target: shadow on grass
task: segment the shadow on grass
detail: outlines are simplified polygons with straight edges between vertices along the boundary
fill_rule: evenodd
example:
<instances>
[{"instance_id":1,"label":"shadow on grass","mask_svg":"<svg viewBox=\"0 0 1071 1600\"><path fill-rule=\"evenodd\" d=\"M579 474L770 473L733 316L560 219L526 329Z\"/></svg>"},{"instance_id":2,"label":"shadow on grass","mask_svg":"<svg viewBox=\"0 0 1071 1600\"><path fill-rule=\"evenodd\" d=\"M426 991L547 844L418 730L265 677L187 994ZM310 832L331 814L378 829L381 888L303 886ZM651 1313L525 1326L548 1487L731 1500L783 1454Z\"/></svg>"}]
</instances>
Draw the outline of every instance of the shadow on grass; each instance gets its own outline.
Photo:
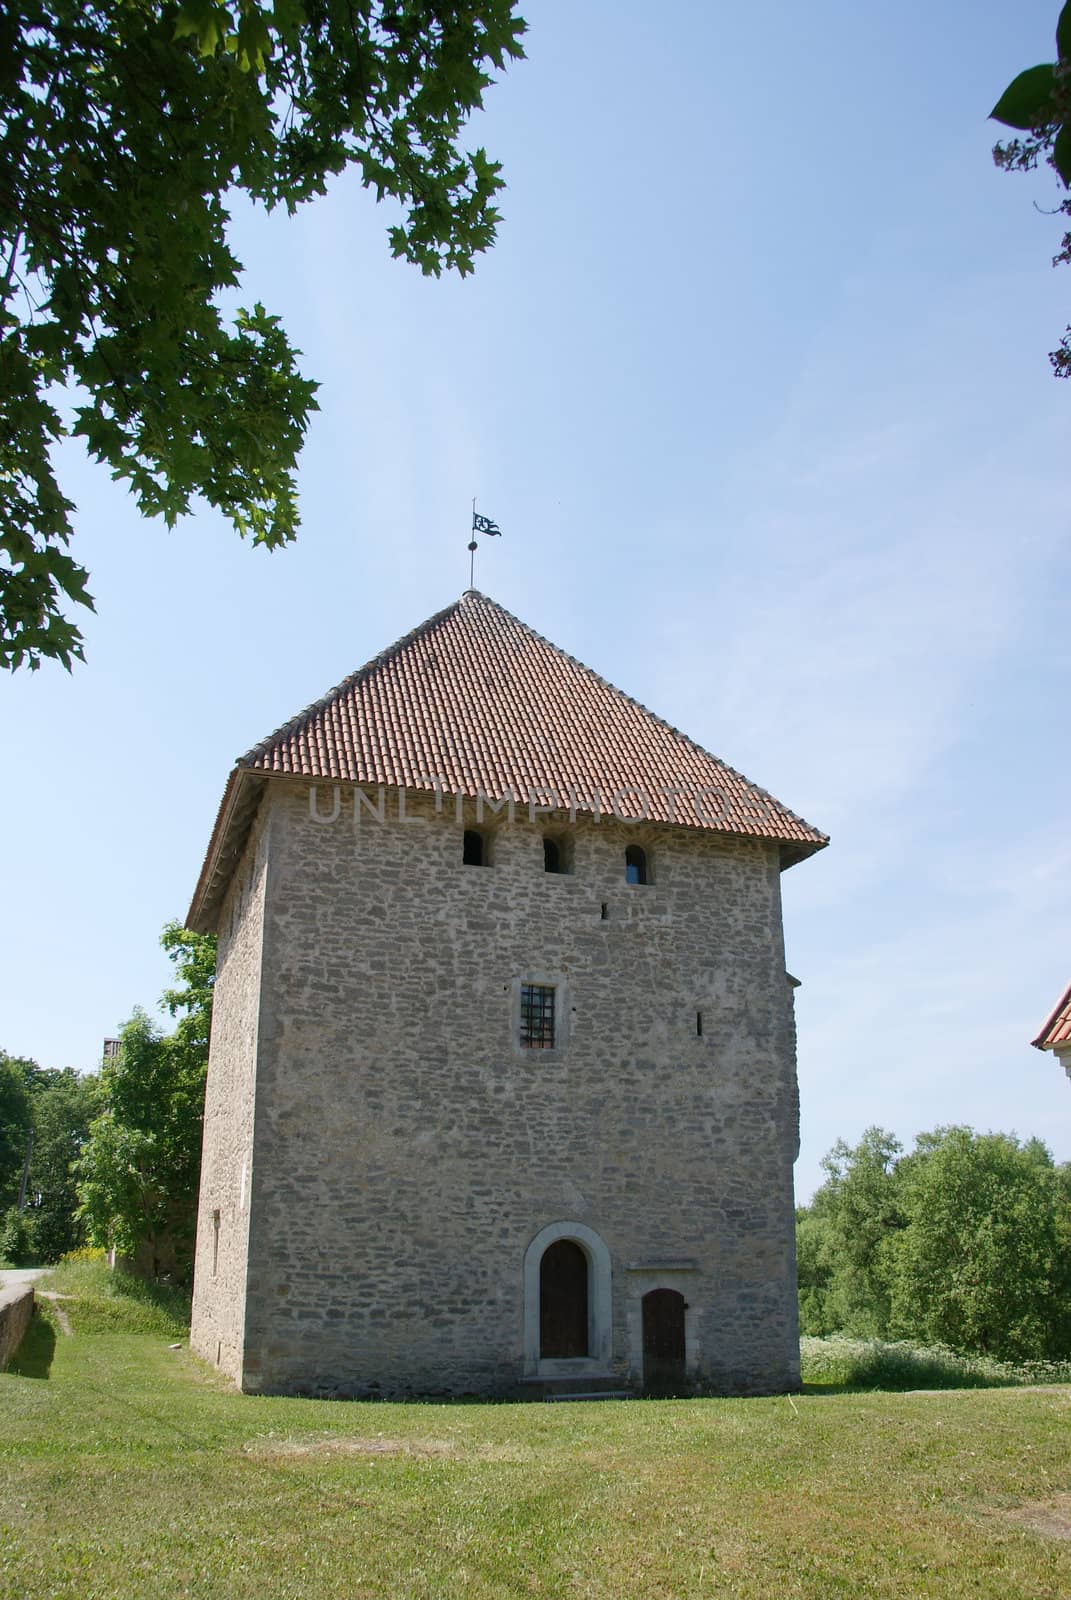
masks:
<instances>
[{"instance_id":1,"label":"shadow on grass","mask_svg":"<svg viewBox=\"0 0 1071 1600\"><path fill-rule=\"evenodd\" d=\"M17 1350L8 1363L7 1372L22 1377L36 1379L49 1379L56 1342L56 1333L50 1321L35 1309L30 1324Z\"/></svg>"},{"instance_id":2,"label":"shadow on grass","mask_svg":"<svg viewBox=\"0 0 1071 1600\"><path fill-rule=\"evenodd\" d=\"M927 1381L923 1377L912 1381L886 1382L864 1379L858 1381L824 1382L803 1381L799 1392L808 1397L889 1393L887 1394L930 1392L936 1393L955 1390L978 1390L1023 1387L1019 1380L1003 1379L956 1381Z\"/></svg>"}]
</instances>

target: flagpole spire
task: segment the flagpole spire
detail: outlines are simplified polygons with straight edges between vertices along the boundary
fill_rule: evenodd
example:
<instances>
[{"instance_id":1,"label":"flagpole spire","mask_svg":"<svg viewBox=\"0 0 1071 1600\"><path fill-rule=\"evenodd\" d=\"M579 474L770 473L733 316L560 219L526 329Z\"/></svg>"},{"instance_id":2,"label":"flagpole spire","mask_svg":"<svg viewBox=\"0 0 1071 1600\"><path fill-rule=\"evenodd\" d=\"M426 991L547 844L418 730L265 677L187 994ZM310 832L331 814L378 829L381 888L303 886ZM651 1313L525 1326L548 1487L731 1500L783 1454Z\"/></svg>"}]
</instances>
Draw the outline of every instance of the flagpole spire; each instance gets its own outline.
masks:
<instances>
[{"instance_id":1,"label":"flagpole spire","mask_svg":"<svg viewBox=\"0 0 1071 1600\"><path fill-rule=\"evenodd\" d=\"M474 588L474 565L477 542L475 538L476 522L476 496L472 500L472 515L471 536L468 548L470 555L470 589Z\"/></svg>"},{"instance_id":2,"label":"flagpole spire","mask_svg":"<svg viewBox=\"0 0 1071 1600\"><path fill-rule=\"evenodd\" d=\"M474 587L474 573L475 553L477 549L476 533L482 532L489 536L496 537L501 537L501 530L492 518L477 514L476 509L476 497L472 498L472 513L471 536L468 548L470 555L470 589Z\"/></svg>"}]
</instances>

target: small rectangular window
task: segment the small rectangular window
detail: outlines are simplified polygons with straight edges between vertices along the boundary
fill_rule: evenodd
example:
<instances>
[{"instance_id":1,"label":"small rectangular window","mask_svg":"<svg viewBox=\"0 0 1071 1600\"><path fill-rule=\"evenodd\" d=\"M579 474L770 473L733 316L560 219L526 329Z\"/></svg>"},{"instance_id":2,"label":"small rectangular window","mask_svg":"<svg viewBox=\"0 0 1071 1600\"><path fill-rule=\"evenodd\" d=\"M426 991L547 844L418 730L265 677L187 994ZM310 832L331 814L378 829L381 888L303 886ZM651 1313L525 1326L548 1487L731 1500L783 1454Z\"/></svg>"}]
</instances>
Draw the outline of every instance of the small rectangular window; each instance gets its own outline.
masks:
<instances>
[{"instance_id":1,"label":"small rectangular window","mask_svg":"<svg viewBox=\"0 0 1071 1600\"><path fill-rule=\"evenodd\" d=\"M523 1047L537 1049L553 1049L555 1044L555 987L543 985L522 985L520 992L520 1042Z\"/></svg>"}]
</instances>

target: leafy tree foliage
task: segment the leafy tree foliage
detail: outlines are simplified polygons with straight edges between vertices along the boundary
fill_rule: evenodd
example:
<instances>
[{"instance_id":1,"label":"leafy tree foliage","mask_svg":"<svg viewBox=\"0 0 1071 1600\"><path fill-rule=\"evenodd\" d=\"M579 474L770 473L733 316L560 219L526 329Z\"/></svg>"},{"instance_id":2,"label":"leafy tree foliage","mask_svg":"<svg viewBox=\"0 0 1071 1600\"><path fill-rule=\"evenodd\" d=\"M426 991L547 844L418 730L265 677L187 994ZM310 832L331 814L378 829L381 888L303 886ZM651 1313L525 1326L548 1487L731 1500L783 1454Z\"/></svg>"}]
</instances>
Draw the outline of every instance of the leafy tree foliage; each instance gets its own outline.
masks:
<instances>
[{"instance_id":1,"label":"leafy tree foliage","mask_svg":"<svg viewBox=\"0 0 1071 1600\"><path fill-rule=\"evenodd\" d=\"M27 1058L13 1057L0 1049L0 1211L12 1205L17 1201L26 1154L27 1137L32 1127L33 1116L30 1085L35 1075L40 1072L37 1063Z\"/></svg>"},{"instance_id":2,"label":"leafy tree foliage","mask_svg":"<svg viewBox=\"0 0 1071 1600\"><path fill-rule=\"evenodd\" d=\"M31 1058L17 1058L0 1051L0 1207L8 1207L0 1233L0 1256L18 1266L31 1261L53 1261L83 1241L83 1231L75 1215L77 1203L71 1169L96 1108L97 1079L81 1076L71 1069L43 1069ZM24 1170L28 1174L23 1208L17 1208Z\"/></svg>"},{"instance_id":3,"label":"leafy tree foliage","mask_svg":"<svg viewBox=\"0 0 1071 1600\"><path fill-rule=\"evenodd\" d=\"M173 525L199 495L229 518L238 533L272 549L293 539L298 523L293 471L317 387L302 376L280 321L257 303L226 325L217 300L240 281L241 265L227 243L229 191L292 212L351 164L377 197L398 201L403 217L388 229L391 252L428 272L467 271L495 238L500 168L482 149L462 150L463 126L497 71L524 53L512 0L95 0L28 0L0 11L0 614L0 663L10 667L82 656L81 635L62 608L91 605L86 572L68 553L74 507L61 491L49 454L66 427L57 398L65 386L74 403L72 432L132 491L140 510Z\"/></svg>"},{"instance_id":4,"label":"leafy tree foliage","mask_svg":"<svg viewBox=\"0 0 1071 1600\"><path fill-rule=\"evenodd\" d=\"M1067 0L1059 15L1056 32L1057 62L1041 64L1020 73L1006 89L991 114L992 118L1027 135L995 146L993 154L996 165L1010 171L1033 170L1041 160L1054 169L1065 189L1071 189L1071 0ZM1057 350L1050 353L1050 360L1058 377L1071 377L1071 329L1069 325ZM1071 230L1065 232L1053 264L1071 264ZM1065 217L1071 218L1071 196L1065 195L1056 209Z\"/></svg>"},{"instance_id":5,"label":"leafy tree foliage","mask_svg":"<svg viewBox=\"0 0 1071 1600\"><path fill-rule=\"evenodd\" d=\"M100 1080L96 1075L84 1076L69 1068L45 1073L33 1096L34 1138L25 1214L31 1230L31 1250L36 1261L53 1262L85 1242L85 1229L78 1212L74 1165L88 1136L89 1126L99 1110Z\"/></svg>"},{"instance_id":6,"label":"leafy tree foliage","mask_svg":"<svg viewBox=\"0 0 1071 1600\"><path fill-rule=\"evenodd\" d=\"M854 1150L839 1142L824 1163L829 1176L809 1207L799 1210L797 1231L803 1332L820 1334L841 1331L872 1337L912 1338L1006 1359L1065 1358L1071 1348L1071 1166L1057 1168L1042 1142L951 1127L917 1136L915 1151L905 1155L892 1135L872 1127Z\"/></svg>"},{"instance_id":7,"label":"leafy tree foliage","mask_svg":"<svg viewBox=\"0 0 1071 1600\"><path fill-rule=\"evenodd\" d=\"M798 1250L808 1277L809 1303L800 1310L808 1332L825 1333L846 1329L872 1338L883 1334L889 1321L891 1301L890 1247L894 1233L904 1225L898 1201L897 1160L903 1148L894 1136L878 1128L869 1128L856 1148L839 1140L821 1162L828 1180L817 1192L810 1208L798 1213Z\"/></svg>"},{"instance_id":8,"label":"leafy tree foliage","mask_svg":"<svg viewBox=\"0 0 1071 1600\"><path fill-rule=\"evenodd\" d=\"M179 983L165 992L164 1005L179 1021L173 1033L167 1036L139 1009L121 1030L118 1056L105 1062L100 1076L105 1110L94 1121L76 1168L80 1213L94 1242L130 1257L149 1274L184 1280L190 1273L195 1226L215 952L215 938L192 934L170 923L161 941L176 967Z\"/></svg>"},{"instance_id":9,"label":"leafy tree foliage","mask_svg":"<svg viewBox=\"0 0 1071 1600\"><path fill-rule=\"evenodd\" d=\"M1065 1356L1071 1346L1071 1266L1059 1249L1061 1189L1050 1153L1037 1139L1021 1144L1005 1134L980 1135L956 1126L919 1140L917 1152L902 1164L903 1206L910 1224L897 1242L891 1323L893 1333L909 1333L962 1350L977 1351L1010 1360Z\"/></svg>"}]
</instances>

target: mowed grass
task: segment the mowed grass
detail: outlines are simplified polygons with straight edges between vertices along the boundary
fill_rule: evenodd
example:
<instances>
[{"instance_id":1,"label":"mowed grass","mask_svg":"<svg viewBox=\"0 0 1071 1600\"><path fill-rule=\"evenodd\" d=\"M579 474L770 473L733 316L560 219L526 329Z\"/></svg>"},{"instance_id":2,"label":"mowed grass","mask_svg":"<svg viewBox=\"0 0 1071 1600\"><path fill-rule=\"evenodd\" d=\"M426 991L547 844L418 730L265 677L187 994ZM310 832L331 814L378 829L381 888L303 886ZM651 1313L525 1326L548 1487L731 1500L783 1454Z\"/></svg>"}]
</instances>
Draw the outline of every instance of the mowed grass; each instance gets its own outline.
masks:
<instances>
[{"instance_id":1,"label":"mowed grass","mask_svg":"<svg viewBox=\"0 0 1071 1600\"><path fill-rule=\"evenodd\" d=\"M0 1376L0 1596L33 1598L222 1597L684 1596L992 1597L1065 1600L1071 1589L1071 1483L1071 1388L981 1389L919 1394L815 1393L771 1399L529 1405L391 1405L239 1397L183 1349L171 1350L173 1320L142 1326L146 1303L130 1301L129 1322L97 1302L123 1295L80 1294L68 1277L70 1337L41 1315L14 1371Z\"/></svg>"}]
</instances>

